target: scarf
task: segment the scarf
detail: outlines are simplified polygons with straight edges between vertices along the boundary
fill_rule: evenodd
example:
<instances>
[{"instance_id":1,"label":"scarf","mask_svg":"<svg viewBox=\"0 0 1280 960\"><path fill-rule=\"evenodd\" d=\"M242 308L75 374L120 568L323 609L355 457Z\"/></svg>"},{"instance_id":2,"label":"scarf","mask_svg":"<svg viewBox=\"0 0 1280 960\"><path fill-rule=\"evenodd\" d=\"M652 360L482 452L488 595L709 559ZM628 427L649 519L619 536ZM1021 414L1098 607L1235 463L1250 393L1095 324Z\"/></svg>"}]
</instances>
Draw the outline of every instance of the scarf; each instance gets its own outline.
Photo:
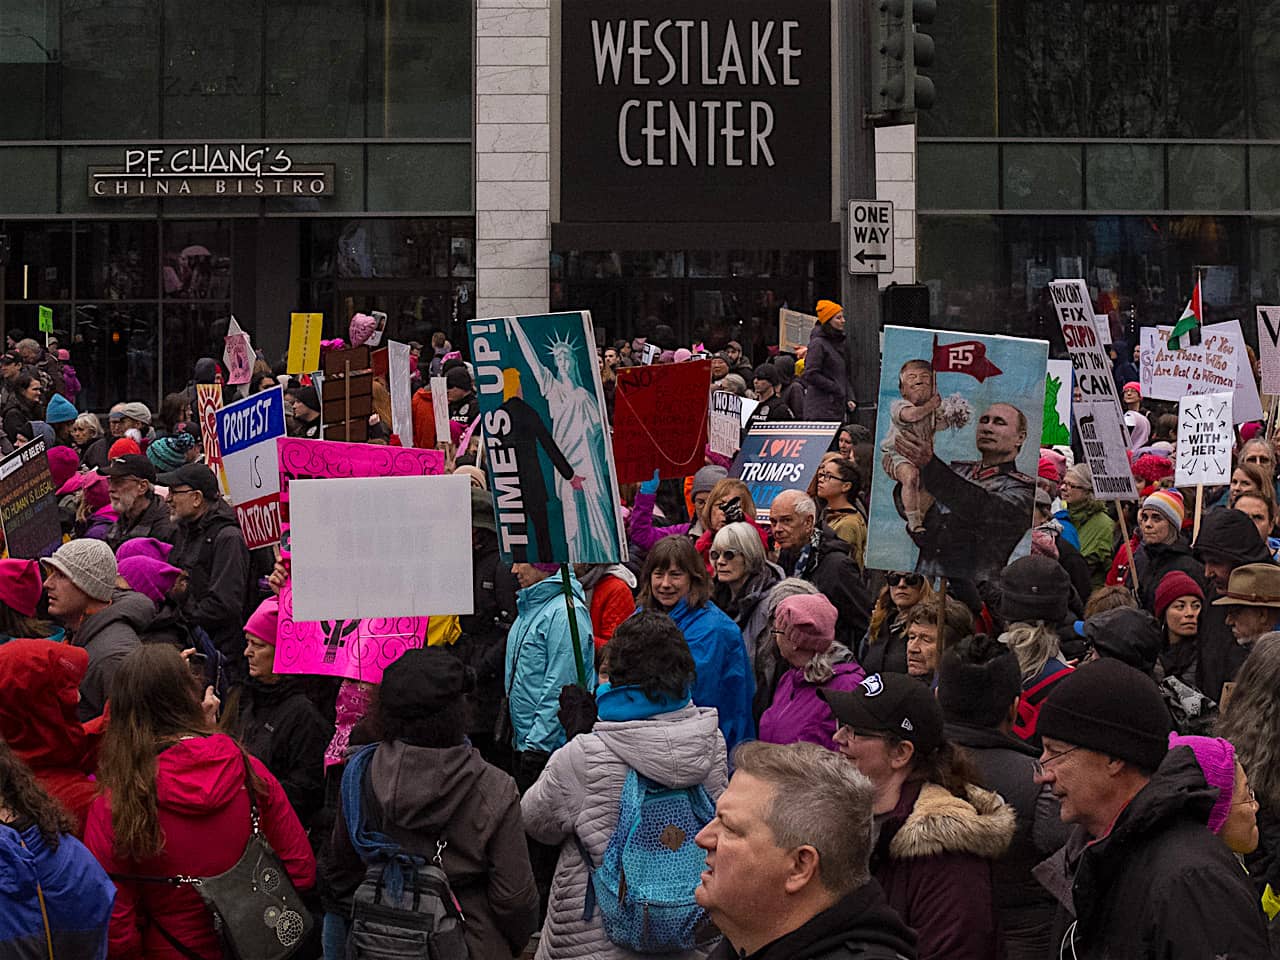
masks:
<instances>
[{"instance_id":1,"label":"scarf","mask_svg":"<svg viewBox=\"0 0 1280 960\"><path fill-rule=\"evenodd\" d=\"M821 529L816 526L807 543L801 550L797 557L793 575L795 577L808 580L812 567L816 566L818 558L818 549L821 538Z\"/></svg>"},{"instance_id":2,"label":"scarf","mask_svg":"<svg viewBox=\"0 0 1280 960\"><path fill-rule=\"evenodd\" d=\"M603 682L597 688L596 694L598 719L613 722L647 719L660 714L672 712L691 704L691 697L687 694L680 698L668 698L652 699L635 685L613 687L609 682Z\"/></svg>"},{"instance_id":3,"label":"scarf","mask_svg":"<svg viewBox=\"0 0 1280 960\"><path fill-rule=\"evenodd\" d=\"M372 828L364 816L364 787L367 771L378 744L370 744L357 751L349 760L342 776L341 793L342 810L353 848L364 863L385 862L382 877L390 898L398 901L404 889L404 867L414 867L423 860L402 853L400 845L382 832Z\"/></svg>"}]
</instances>

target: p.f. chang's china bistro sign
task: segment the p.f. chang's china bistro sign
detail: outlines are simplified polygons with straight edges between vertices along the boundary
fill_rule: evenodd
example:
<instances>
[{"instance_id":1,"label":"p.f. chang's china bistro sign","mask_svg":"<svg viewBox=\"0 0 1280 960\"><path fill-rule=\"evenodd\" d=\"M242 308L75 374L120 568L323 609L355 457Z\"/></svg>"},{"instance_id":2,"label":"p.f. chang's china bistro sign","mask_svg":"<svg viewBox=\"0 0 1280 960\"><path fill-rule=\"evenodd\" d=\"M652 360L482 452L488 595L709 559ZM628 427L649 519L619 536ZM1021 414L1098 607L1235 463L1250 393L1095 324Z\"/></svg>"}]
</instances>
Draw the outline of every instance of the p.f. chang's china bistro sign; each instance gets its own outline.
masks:
<instances>
[{"instance_id":1,"label":"p.f. chang's china bistro sign","mask_svg":"<svg viewBox=\"0 0 1280 960\"><path fill-rule=\"evenodd\" d=\"M316 197L333 195L334 189L334 164L296 162L284 149L267 146L202 144L179 147L129 148L124 150L123 161L119 166L91 166L88 170L88 192L90 197L100 199L177 196L262 197Z\"/></svg>"}]
</instances>

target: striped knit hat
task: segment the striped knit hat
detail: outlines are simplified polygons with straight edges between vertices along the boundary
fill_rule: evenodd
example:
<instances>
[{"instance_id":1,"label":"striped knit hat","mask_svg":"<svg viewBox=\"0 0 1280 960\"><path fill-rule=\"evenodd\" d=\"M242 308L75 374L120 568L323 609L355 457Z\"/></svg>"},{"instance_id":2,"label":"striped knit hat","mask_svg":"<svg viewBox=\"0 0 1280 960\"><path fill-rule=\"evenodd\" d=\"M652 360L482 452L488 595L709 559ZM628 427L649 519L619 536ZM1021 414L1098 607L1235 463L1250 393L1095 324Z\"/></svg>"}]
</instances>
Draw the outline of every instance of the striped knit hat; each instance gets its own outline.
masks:
<instances>
[{"instance_id":1,"label":"striped knit hat","mask_svg":"<svg viewBox=\"0 0 1280 960\"><path fill-rule=\"evenodd\" d=\"M1181 495L1176 489L1161 489L1151 494L1142 503L1142 509L1152 509L1158 511L1166 517L1173 526L1175 531L1180 530L1185 516L1185 506Z\"/></svg>"}]
</instances>

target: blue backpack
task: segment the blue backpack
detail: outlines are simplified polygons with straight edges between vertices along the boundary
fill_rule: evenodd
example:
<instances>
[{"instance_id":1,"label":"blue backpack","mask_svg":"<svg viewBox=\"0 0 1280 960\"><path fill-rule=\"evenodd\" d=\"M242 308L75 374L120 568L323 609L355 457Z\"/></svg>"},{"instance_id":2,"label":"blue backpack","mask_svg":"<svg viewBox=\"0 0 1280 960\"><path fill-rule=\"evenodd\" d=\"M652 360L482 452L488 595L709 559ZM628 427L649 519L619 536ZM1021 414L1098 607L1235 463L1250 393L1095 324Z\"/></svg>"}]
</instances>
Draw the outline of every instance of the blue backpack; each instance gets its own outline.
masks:
<instances>
[{"instance_id":1,"label":"blue backpack","mask_svg":"<svg viewBox=\"0 0 1280 960\"><path fill-rule=\"evenodd\" d=\"M594 866L584 843L574 836L589 873L583 918L590 921L598 904L605 933L612 943L640 953L670 953L690 950L718 935L693 897L705 865L705 853L693 842L697 834L714 816L714 805L702 785L686 788L668 788L629 770L621 793L618 821L598 868Z\"/></svg>"}]
</instances>

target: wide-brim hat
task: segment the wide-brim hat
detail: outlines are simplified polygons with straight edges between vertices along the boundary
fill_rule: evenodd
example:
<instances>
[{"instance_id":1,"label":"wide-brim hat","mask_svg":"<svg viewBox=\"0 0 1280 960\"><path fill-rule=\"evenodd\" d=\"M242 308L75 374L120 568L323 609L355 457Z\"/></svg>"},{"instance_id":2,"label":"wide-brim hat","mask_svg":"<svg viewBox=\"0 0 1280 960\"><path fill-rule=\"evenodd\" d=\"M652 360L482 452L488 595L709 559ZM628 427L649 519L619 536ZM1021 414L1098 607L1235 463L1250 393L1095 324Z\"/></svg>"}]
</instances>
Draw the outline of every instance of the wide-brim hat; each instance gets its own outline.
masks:
<instances>
[{"instance_id":1,"label":"wide-brim hat","mask_svg":"<svg viewBox=\"0 0 1280 960\"><path fill-rule=\"evenodd\" d=\"M1228 587L1223 596L1213 601L1214 606L1239 606L1280 608L1280 567L1272 563L1254 563L1238 567L1231 572L1228 583Z\"/></svg>"}]
</instances>

